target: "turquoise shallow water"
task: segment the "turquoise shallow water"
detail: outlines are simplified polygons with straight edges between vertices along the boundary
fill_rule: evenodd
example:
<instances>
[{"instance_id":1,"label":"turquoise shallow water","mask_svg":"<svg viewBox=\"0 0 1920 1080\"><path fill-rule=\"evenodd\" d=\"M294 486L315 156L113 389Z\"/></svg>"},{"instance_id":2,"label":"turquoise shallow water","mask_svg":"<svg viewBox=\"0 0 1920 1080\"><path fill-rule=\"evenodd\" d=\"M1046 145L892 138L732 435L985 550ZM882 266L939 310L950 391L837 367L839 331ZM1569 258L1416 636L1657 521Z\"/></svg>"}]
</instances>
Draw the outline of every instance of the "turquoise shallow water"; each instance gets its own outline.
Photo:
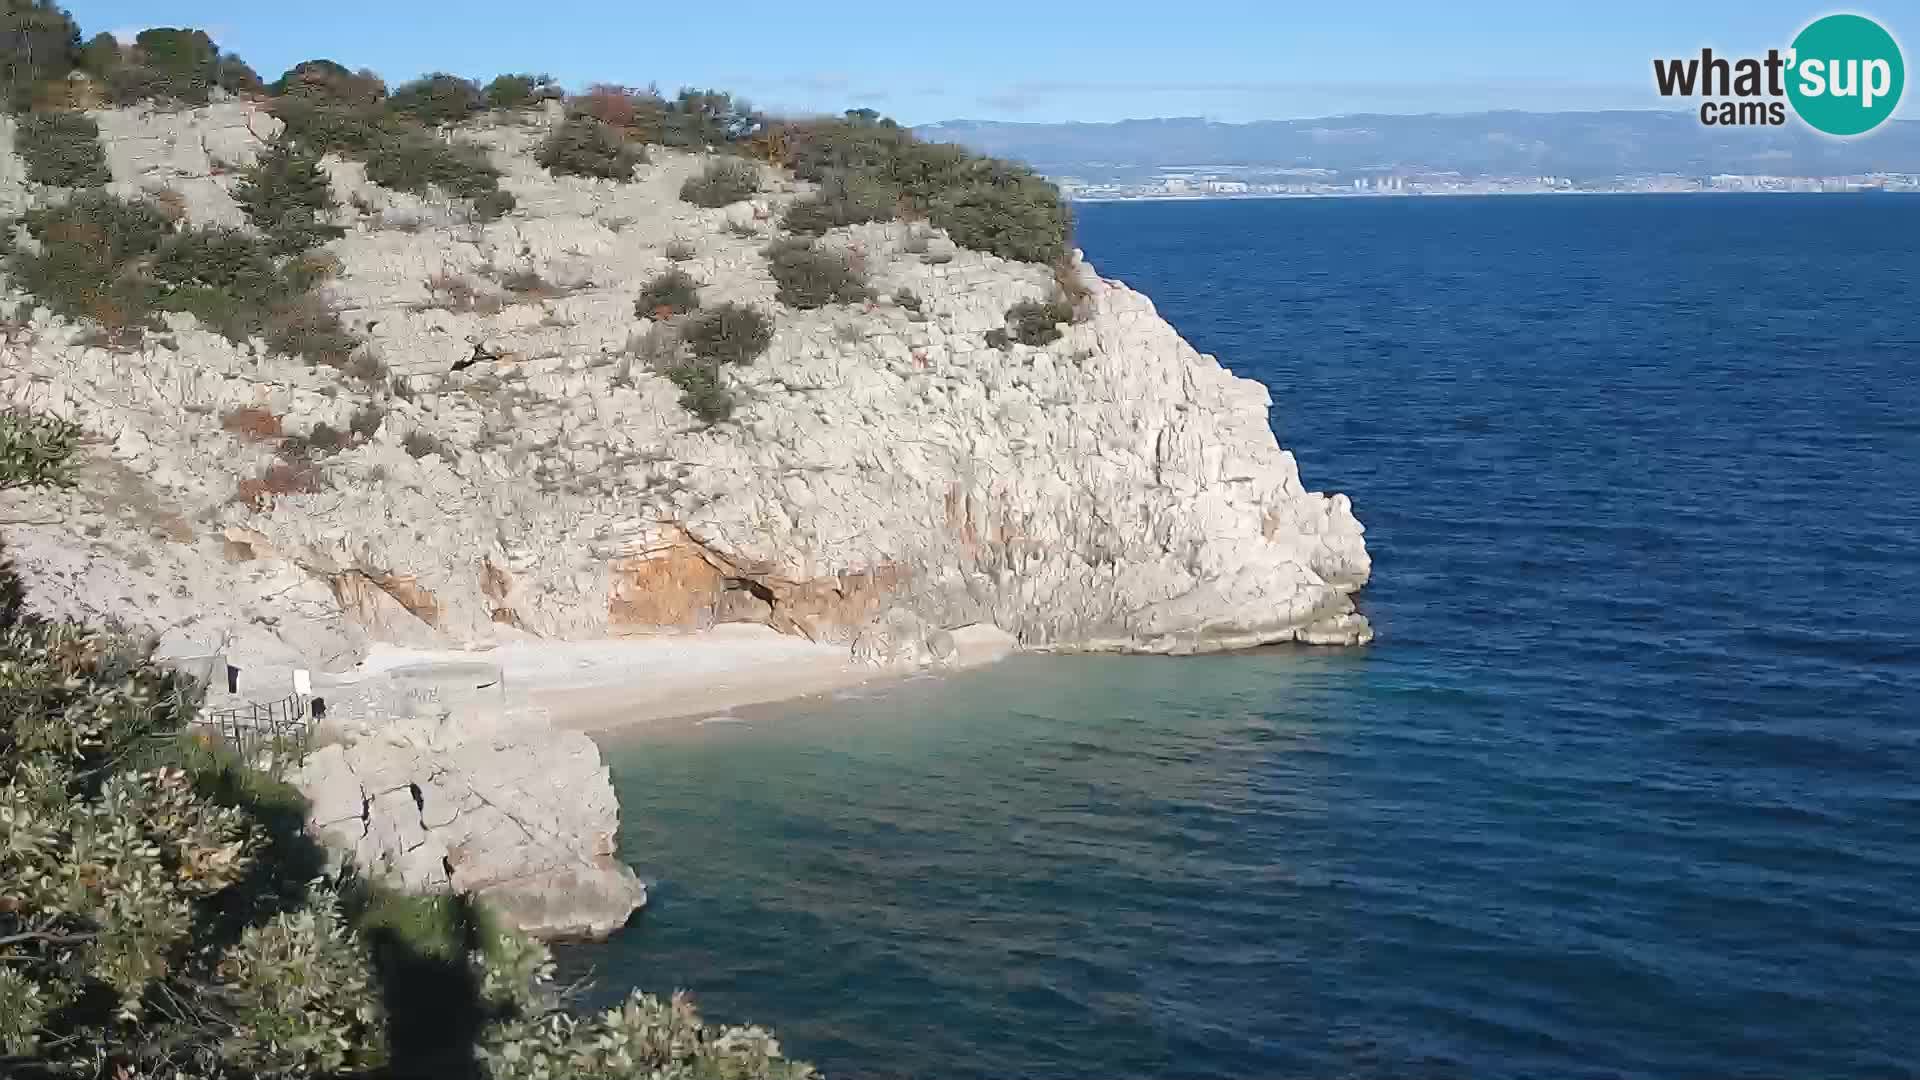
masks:
<instances>
[{"instance_id":1,"label":"turquoise shallow water","mask_svg":"<svg viewBox=\"0 0 1920 1080\"><path fill-rule=\"evenodd\" d=\"M1206 658L1033 658L607 747L623 806L622 852L656 885L654 906L611 944L567 951L569 968L594 967L604 994L688 986L715 1017L764 1021L835 1076L1906 1077L1920 1075L1920 276L1912 272L1920 199L1739 197L1116 205L1083 208L1082 241L1105 272L1143 287L1196 344L1276 388L1275 424L1313 487L1350 492L1367 527L1377 576L1361 601L1383 636L1364 651L1273 650Z\"/></svg>"}]
</instances>

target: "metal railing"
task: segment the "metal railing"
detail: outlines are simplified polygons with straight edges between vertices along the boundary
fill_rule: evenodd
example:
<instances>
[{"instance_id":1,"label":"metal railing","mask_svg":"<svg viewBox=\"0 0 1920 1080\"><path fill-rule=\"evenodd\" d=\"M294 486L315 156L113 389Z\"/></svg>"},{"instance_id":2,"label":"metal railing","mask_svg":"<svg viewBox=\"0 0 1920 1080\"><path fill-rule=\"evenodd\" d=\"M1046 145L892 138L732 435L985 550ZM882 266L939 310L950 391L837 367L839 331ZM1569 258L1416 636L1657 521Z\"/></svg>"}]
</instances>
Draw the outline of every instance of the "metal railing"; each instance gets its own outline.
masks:
<instances>
[{"instance_id":1,"label":"metal railing","mask_svg":"<svg viewBox=\"0 0 1920 1080\"><path fill-rule=\"evenodd\" d=\"M267 754L275 763L298 763L311 748L313 727L306 700L297 694L280 700L218 709L204 709L190 722L189 729L210 734L224 742L249 762Z\"/></svg>"},{"instance_id":2,"label":"metal railing","mask_svg":"<svg viewBox=\"0 0 1920 1080\"><path fill-rule=\"evenodd\" d=\"M223 708L194 707L195 694L170 696L148 703L145 720L133 720L127 727L131 740L116 760L122 765L138 766L158 753L162 759L171 756L165 748L173 739L188 738L221 742L251 764L259 764L264 757L270 770L276 772L299 764L312 747L313 725L306 698L296 695L265 703L250 702ZM0 688L0 721L9 720L8 714L20 710L48 713L82 704L70 687ZM183 726L173 727L163 718L189 712L191 717Z\"/></svg>"}]
</instances>

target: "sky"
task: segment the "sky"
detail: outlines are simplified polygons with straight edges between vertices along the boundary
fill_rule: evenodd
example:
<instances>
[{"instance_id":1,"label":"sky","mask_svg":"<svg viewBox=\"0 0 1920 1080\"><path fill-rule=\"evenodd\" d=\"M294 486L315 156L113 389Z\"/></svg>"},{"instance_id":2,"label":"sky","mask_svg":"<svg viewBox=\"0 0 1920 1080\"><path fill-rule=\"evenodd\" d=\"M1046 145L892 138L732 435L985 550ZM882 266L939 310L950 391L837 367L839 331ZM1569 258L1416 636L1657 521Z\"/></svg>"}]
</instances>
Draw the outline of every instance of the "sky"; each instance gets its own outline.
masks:
<instances>
[{"instance_id":1,"label":"sky","mask_svg":"<svg viewBox=\"0 0 1920 1080\"><path fill-rule=\"evenodd\" d=\"M1290 0L1205 2L977 0L926 4L900 0L588 2L584 0L351 0L272 4L254 0L88 0L67 5L86 34L167 25L205 28L224 49L240 54L269 80L301 60L322 57L380 72L392 85L433 69L484 79L508 71L548 72L573 89L595 82L728 89L771 113L804 114L870 106L909 125L956 119L1052 122L1191 116L1234 122L1371 113L1668 108L1652 89L1652 59L1696 55L1703 45L1739 57L1786 47L1801 25L1837 9L1875 17L1900 39L1910 68L1920 61L1920 9L1909 0L1878 0L1845 8L1764 0ZM1905 95L1899 115L1920 119L1917 91Z\"/></svg>"}]
</instances>

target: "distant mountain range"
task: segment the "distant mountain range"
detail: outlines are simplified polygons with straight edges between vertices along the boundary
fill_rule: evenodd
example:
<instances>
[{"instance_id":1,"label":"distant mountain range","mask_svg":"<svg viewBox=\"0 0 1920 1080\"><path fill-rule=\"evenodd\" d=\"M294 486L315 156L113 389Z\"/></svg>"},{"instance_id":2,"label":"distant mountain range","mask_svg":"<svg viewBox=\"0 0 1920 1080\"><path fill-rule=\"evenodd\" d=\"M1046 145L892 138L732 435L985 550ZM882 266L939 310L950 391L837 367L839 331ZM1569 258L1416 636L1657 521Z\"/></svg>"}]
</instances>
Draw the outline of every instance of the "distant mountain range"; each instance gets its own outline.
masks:
<instances>
[{"instance_id":1,"label":"distant mountain range","mask_svg":"<svg viewBox=\"0 0 1920 1080\"><path fill-rule=\"evenodd\" d=\"M916 128L921 136L1027 162L1049 176L1082 175L1117 178L1184 166L1237 166L1262 169L1320 169L1348 172L1381 169L1452 171L1474 176L1550 175L1582 180L1665 174L1702 175L1721 173L1830 176L1877 172L1920 173L1920 121L1890 121L1868 136L1847 141L1823 136L1793 121L1782 127L1716 127L1703 125L1694 112L1640 111L1537 113L1507 111L1459 115L1367 115L1230 124L1189 117L1108 123L1021 123L954 120Z\"/></svg>"}]
</instances>

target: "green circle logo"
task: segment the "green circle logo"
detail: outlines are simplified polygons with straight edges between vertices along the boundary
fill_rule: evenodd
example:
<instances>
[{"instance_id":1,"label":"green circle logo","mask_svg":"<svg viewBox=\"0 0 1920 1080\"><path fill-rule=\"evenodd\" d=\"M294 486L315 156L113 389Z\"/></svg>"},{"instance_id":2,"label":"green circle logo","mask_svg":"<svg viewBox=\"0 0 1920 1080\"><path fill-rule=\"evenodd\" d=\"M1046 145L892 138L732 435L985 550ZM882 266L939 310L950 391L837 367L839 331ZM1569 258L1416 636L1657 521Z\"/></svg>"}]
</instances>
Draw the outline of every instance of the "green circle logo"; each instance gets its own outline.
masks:
<instances>
[{"instance_id":1,"label":"green circle logo","mask_svg":"<svg viewBox=\"0 0 1920 1080\"><path fill-rule=\"evenodd\" d=\"M1801 31L1794 41L1787 93L1798 116L1815 129L1836 136L1855 136L1873 129L1893 114L1904 88L1904 64L1899 48L1891 34L1873 20L1854 14L1835 14L1818 19Z\"/></svg>"}]
</instances>

